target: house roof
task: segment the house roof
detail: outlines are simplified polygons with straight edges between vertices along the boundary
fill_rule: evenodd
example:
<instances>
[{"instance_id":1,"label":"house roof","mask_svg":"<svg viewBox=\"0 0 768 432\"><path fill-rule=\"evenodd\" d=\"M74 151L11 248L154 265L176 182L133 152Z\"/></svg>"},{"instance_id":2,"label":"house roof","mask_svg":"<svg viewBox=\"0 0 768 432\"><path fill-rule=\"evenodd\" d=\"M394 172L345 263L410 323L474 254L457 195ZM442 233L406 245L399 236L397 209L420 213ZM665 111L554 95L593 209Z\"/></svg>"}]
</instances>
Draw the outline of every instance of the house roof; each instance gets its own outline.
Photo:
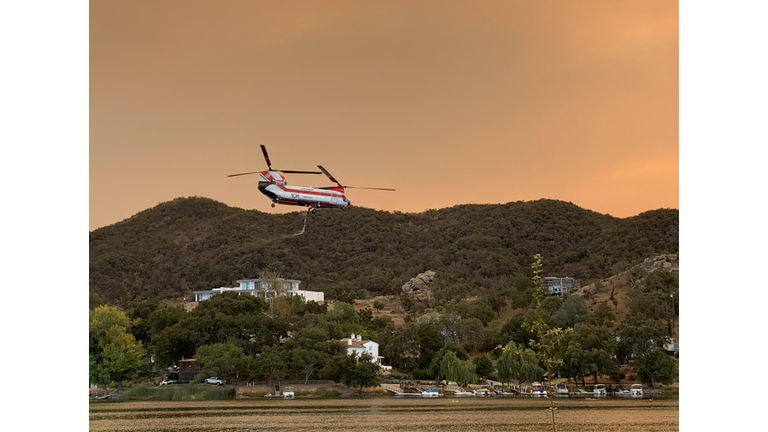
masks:
<instances>
[{"instance_id":1,"label":"house roof","mask_svg":"<svg viewBox=\"0 0 768 432\"><path fill-rule=\"evenodd\" d=\"M344 338L339 341L346 347L348 348L352 347L353 348L365 348L365 344L371 342L376 342L369 340L362 340L352 339L352 343L350 345L349 342L350 338Z\"/></svg>"}]
</instances>

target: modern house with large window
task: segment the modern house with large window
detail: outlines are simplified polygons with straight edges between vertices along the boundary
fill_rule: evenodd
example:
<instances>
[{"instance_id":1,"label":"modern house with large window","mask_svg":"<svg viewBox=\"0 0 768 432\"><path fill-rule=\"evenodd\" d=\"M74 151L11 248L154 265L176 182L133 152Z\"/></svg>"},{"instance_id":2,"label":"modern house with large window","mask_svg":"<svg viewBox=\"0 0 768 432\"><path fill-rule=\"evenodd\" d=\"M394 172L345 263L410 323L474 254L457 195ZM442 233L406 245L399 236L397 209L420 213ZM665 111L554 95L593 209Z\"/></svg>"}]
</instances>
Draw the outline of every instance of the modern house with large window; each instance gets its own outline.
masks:
<instances>
[{"instance_id":1,"label":"modern house with large window","mask_svg":"<svg viewBox=\"0 0 768 432\"><path fill-rule=\"evenodd\" d=\"M324 302L324 292L307 291L299 289L300 280L286 279L278 279L266 281L259 279L245 279L237 281L239 287L222 287L209 290L199 291L194 291L195 299L196 302L204 301L209 299L213 296L225 292L235 292L239 295L252 295L264 299L270 299L285 296L300 296L306 301Z\"/></svg>"},{"instance_id":2,"label":"modern house with large window","mask_svg":"<svg viewBox=\"0 0 768 432\"><path fill-rule=\"evenodd\" d=\"M548 293L552 295L561 295L570 292L577 291L580 287L580 283L576 280L572 278L566 277L545 277L544 281L548 286Z\"/></svg>"}]
</instances>

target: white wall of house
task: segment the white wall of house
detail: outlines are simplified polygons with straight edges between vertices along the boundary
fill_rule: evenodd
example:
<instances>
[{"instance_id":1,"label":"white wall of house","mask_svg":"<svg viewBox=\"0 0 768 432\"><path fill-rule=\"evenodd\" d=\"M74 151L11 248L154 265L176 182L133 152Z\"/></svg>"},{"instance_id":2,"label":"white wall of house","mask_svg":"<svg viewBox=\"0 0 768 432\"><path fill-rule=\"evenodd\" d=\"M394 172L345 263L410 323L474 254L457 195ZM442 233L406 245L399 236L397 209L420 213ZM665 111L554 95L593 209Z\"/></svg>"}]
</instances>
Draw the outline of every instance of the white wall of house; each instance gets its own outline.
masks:
<instances>
[{"instance_id":1,"label":"white wall of house","mask_svg":"<svg viewBox=\"0 0 768 432\"><path fill-rule=\"evenodd\" d=\"M369 341L363 344L365 347L367 352L372 356L372 360L371 361L375 363L380 364L379 355L379 344L373 341Z\"/></svg>"},{"instance_id":2,"label":"white wall of house","mask_svg":"<svg viewBox=\"0 0 768 432\"><path fill-rule=\"evenodd\" d=\"M294 292L305 300L305 302L311 301L320 302L324 302L324 292L319 292L299 290L295 290Z\"/></svg>"}]
</instances>

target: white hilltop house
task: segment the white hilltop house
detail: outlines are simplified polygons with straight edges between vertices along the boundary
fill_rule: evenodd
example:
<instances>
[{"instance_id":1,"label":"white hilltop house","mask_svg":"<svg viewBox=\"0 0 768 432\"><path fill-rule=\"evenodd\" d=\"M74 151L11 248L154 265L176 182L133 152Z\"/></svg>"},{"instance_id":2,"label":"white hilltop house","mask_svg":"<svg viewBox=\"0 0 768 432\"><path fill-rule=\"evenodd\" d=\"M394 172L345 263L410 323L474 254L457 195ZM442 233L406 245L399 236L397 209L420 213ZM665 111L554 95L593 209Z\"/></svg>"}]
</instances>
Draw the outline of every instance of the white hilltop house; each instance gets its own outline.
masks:
<instances>
[{"instance_id":1,"label":"white hilltop house","mask_svg":"<svg viewBox=\"0 0 768 432\"><path fill-rule=\"evenodd\" d=\"M285 279L279 279L275 281L263 281L260 279L245 279L243 280L238 280L239 287L223 287L200 291L194 291L195 301L198 302L208 300L213 296L225 292L235 292L239 295L252 295L264 299L270 299L285 296L300 296L306 301L324 302L324 292L299 290L301 280ZM278 291L273 287L273 283L282 283L282 289Z\"/></svg>"},{"instance_id":2,"label":"white hilltop house","mask_svg":"<svg viewBox=\"0 0 768 432\"><path fill-rule=\"evenodd\" d=\"M382 364L383 357L379 355L379 344L371 340L363 340L360 335L351 334L349 338L344 338L339 341L346 346L348 355L353 354L358 357L367 352L372 357L370 362L378 364L380 368L386 370L391 370L392 366L386 366Z\"/></svg>"}]
</instances>

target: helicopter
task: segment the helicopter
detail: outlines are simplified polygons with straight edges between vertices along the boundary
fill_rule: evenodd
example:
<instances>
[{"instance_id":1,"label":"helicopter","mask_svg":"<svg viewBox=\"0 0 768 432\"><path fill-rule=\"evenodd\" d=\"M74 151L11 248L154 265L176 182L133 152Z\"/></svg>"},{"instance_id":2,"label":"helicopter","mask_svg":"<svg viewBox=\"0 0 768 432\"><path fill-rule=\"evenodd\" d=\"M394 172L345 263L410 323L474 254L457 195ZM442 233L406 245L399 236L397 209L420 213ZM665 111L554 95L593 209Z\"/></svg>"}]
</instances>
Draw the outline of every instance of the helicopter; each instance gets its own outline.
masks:
<instances>
[{"instance_id":1,"label":"helicopter","mask_svg":"<svg viewBox=\"0 0 768 432\"><path fill-rule=\"evenodd\" d=\"M344 208L350 206L351 202L345 196L345 189L367 189L372 190L395 191L395 189L387 188L357 187L343 185L321 165L317 166L321 171L279 170L273 168L265 146L261 145L261 149L265 159L268 170L264 171L250 172L227 175L231 177L259 174L259 191L271 200L273 209L277 204L284 205L303 206L314 214L320 208ZM324 174L337 185L317 188L289 186L283 174Z\"/></svg>"}]
</instances>

